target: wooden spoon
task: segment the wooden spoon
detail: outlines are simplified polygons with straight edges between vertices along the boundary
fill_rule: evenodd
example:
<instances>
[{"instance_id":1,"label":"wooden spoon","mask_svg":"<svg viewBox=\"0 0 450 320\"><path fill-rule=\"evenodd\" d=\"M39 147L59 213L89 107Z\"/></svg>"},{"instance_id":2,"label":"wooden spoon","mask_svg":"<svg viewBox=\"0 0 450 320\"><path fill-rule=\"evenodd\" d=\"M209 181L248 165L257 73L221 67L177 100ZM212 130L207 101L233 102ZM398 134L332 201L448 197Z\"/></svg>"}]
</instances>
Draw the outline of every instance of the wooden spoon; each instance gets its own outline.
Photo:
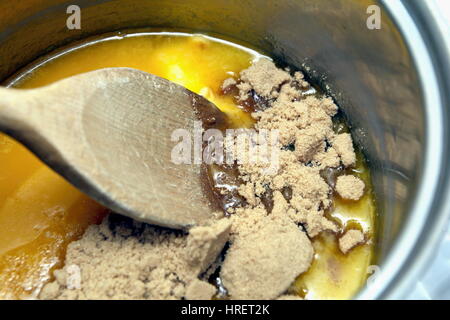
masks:
<instances>
[{"instance_id":1,"label":"wooden spoon","mask_svg":"<svg viewBox=\"0 0 450 320\"><path fill-rule=\"evenodd\" d=\"M184 129L193 135L194 121L202 120L203 128L227 124L227 118L212 103L183 87L151 74L128 68L109 68L95 71L71 77L42 88L28 90L0 88L0 130L20 141L41 159L75 186L113 211L149 223L175 228L186 228L201 223L209 218L217 206L209 195L201 164L175 164L171 159L172 148L178 143L170 139L175 129Z\"/></svg>"}]
</instances>

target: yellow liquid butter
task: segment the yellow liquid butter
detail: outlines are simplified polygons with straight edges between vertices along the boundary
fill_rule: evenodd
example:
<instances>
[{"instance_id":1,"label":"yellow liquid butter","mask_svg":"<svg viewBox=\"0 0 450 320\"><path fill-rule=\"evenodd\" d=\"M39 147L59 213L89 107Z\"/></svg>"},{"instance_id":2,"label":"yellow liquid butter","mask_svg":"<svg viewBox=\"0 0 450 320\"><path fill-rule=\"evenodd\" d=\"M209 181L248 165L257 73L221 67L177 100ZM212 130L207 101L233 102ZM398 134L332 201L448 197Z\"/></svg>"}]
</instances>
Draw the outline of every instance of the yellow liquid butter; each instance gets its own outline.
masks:
<instances>
[{"instance_id":1,"label":"yellow liquid butter","mask_svg":"<svg viewBox=\"0 0 450 320\"><path fill-rule=\"evenodd\" d=\"M0 231L0 298L28 298L36 296L44 283L51 279L51 270L62 266L67 244L80 237L88 225L99 222L107 211L85 196L44 165L22 146L7 136L0 135ZM225 41L203 36L177 33L137 33L125 35L116 35L93 41L65 50L37 63L14 79L13 86L20 88L37 88L76 74L109 67L130 67L158 75L182 85L208 98L230 117L235 127L250 127L253 123L251 117L234 103L233 99L220 93L221 84L227 78L235 76L261 55L255 51ZM291 289L311 299L350 299L363 284L367 275L367 269L372 259L372 242L354 249L346 257L338 252L335 235L325 235L313 241L316 252L316 258L310 270L299 278ZM345 203L337 199L332 217L344 224L353 223L363 227L368 235L373 235L375 214L371 192L367 192L364 198L356 203ZM361 160L356 170L370 187L369 172Z\"/></svg>"}]
</instances>

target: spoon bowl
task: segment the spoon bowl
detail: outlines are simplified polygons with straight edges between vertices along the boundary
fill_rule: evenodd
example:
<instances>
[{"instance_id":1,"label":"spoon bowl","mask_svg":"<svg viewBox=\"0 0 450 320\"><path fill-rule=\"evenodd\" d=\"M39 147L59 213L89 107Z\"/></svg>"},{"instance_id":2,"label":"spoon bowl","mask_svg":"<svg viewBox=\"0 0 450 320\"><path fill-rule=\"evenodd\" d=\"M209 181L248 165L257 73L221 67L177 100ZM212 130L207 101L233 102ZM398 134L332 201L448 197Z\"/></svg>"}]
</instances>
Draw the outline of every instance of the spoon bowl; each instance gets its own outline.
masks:
<instances>
[{"instance_id":1,"label":"spoon bowl","mask_svg":"<svg viewBox=\"0 0 450 320\"><path fill-rule=\"evenodd\" d=\"M177 144L175 132L185 132L190 142L192 132L200 125L202 129L211 124L226 124L227 118L214 104L181 86L159 77L138 70L126 68L107 68L71 77L42 88L27 90L0 88L0 130L20 141L49 166L82 191L115 212L146 222L172 228L185 229L206 221L218 207L207 190L204 164L186 163L181 164L173 159L173 147Z\"/></svg>"}]
</instances>

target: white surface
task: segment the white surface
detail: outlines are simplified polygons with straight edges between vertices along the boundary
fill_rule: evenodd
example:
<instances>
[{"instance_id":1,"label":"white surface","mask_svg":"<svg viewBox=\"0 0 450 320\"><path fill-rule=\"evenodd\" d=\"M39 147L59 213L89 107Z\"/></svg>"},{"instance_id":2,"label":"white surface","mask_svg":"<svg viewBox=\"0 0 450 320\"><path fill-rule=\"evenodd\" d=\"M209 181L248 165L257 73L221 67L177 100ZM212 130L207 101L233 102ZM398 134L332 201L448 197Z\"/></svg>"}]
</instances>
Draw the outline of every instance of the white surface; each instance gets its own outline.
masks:
<instances>
[{"instance_id":1,"label":"white surface","mask_svg":"<svg viewBox=\"0 0 450 320\"><path fill-rule=\"evenodd\" d=\"M450 233L450 225L449 227L447 233L440 247L437 251L437 255L435 259L431 264L425 275L418 283L408 299L435 300L450 300Z\"/></svg>"},{"instance_id":2,"label":"white surface","mask_svg":"<svg viewBox=\"0 0 450 320\"><path fill-rule=\"evenodd\" d=\"M440 9L440 10L442 17L446 20L450 27L450 0L434 0Z\"/></svg>"},{"instance_id":3,"label":"white surface","mask_svg":"<svg viewBox=\"0 0 450 320\"><path fill-rule=\"evenodd\" d=\"M430 262L430 266L421 279L419 279L415 288L407 299L436 300L450 300L450 226L449 226L446 235L441 244L439 249L436 252L436 256L434 260ZM449 37L450 35L450 0L429 0L435 2L439 8L442 19L446 21L449 29Z\"/></svg>"}]
</instances>

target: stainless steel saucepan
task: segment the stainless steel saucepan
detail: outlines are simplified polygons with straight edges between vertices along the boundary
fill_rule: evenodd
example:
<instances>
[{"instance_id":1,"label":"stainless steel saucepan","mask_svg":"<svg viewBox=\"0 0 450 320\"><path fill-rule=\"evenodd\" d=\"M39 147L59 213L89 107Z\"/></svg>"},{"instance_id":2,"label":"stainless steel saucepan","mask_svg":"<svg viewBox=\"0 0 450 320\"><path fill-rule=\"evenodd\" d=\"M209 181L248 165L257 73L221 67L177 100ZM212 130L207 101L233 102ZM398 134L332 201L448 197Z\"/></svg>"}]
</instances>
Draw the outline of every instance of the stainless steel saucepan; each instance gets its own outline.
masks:
<instances>
[{"instance_id":1,"label":"stainless steel saucepan","mask_svg":"<svg viewBox=\"0 0 450 320\"><path fill-rule=\"evenodd\" d=\"M43 54L70 42L101 33L130 28L152 27L159 28L181 28L196 32L213 33L248 43L293 66L306 71L310 78L328 91L336 100L348 118L355 141L362 147L370 163L379 212L377 243L377 264L381 270L372 286L362 288L358 298L401 298L405 296L432 259L450 217L450 148L449 140L450 104L450 37L435 18L436 10L430 1L418 0L278 0L274 1L208 0L80 0L76 1L52 0L46 1L26 0L22 1L0 0L0 80L5 80L19 69ZM66 25L67 7L75 3L82 8L81 29L69 30ZM381 20L380 29L368 28L367 21L376 10L373 4L379 7Z\"/></svg>"}]
</instances>

